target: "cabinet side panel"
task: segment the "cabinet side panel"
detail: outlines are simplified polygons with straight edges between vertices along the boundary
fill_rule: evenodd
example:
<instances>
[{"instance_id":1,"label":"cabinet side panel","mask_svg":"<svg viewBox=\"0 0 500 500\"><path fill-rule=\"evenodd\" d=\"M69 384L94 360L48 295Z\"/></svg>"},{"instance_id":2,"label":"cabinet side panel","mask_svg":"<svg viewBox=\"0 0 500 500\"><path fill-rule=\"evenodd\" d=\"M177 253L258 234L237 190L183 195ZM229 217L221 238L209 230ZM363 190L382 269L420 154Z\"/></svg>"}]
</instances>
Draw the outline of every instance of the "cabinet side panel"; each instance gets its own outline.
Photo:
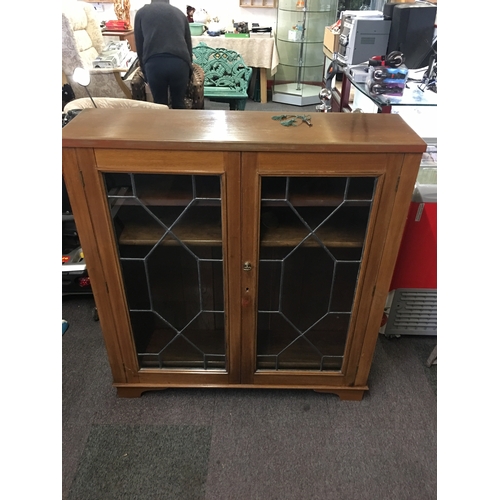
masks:
<instances>
[{"instance_id":1,"label":"cabinet side panel","mask_svg":"<svg viewBox=\"0 0 500 500\"><path fill-rule=\"evenodd\" d=\"M94 232L94 236L99 250L99 256L102 263L102 274L98 279L105 282L107 286L109 302L102 311L104 305L98 304L99 316L108 315L113 316L115 328L113 332L109 332L116 341L116 351L120 353L121 359L125 369L128 383L138 381L137 377L138 365L133 340L120 268L114 238L114 234L108 206L106 200L106 193L102 177L97 164L83 161L80 166L85 184L85 190Z\"/></svg>"},{"instance_id":2,"label":"cabinet side panel","mask_svg":"<svg viewBox=\"0 0 500 500\"><path fill-rule=\"evenodd\" d=\"M354 385L366 385L380 328L383 310L392 278L413 191L421 159L421 154L407 154L400 160L398 156L391 158L391 163L401 164L397 177L398 182L396 195L383 248L383 252L375 287L365 335L359 360L359 365Z\"/></svg>"},{"instance_id":3,"label":"cabinet side panel","mask_svg":"<svg viewBox=\"0 0 500 500\"><path fill-rule=\"evenodd\" d=\"M91 279L94 298L99 311L100 321L114 382L125 382L127 378L126 370L122 358L121 350L114 317L111 312L113 308L106 284L105 274L98 244L94 235L94 227L90 211L90 207L86 191L91 186L85 182L91 180L82 174L82 170L95 169L95 160L92 149L63 149L62 156L63 173L71 204L79 237L85 256L88 272Z\"/></svg>"},{"instance_id":4,"label":"cabinet side panel","mask_svg":"<svg viewBox=\"0 0 500 500\"><path fill-rule=\"evenodd\" d=\"M371 336L377 338L382 312L381 308L378 326L370 328L368 322L373 305L373 298L375 286L379 275L384 245L386 244L386 236L390 223L398 181L400 169L403 159L403 155L383 155L385 163L383 174L379 176L377 183L377 189L372 210L371 221L366 240L366 254L359 280L358 292L355 303L353 333L346 352L346 378L349 384L358 385L355 381L356 374L359 368L361 351L365 337Z\"/></svg>"}]
</instances>

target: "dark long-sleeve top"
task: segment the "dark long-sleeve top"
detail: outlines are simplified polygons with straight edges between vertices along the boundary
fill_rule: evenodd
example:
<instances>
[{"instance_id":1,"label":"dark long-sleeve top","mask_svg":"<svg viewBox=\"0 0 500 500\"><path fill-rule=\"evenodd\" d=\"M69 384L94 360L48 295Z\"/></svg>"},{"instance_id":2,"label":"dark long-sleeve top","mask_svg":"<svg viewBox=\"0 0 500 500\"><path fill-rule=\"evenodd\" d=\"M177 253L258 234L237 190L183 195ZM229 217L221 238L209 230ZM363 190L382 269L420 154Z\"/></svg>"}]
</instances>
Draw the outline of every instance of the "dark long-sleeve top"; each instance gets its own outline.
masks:
<instances>
[{"instance_id":1,"label":"dark long-sleeve top","mask_svg":"<svg viewBox=\"0 0 500 500\"><path fill-rule=\"evenodd\" d=\"M151 4L146 4L137 11L134 22L134 30L137 52L141 67L144 73L144 65L150 57L159 54L171 54L179 57L187 62L191 68L192 62L192 44L190 28L185 14L179 9L169 4L169 0L151 0Z\"/></svg>"}]
</instances>

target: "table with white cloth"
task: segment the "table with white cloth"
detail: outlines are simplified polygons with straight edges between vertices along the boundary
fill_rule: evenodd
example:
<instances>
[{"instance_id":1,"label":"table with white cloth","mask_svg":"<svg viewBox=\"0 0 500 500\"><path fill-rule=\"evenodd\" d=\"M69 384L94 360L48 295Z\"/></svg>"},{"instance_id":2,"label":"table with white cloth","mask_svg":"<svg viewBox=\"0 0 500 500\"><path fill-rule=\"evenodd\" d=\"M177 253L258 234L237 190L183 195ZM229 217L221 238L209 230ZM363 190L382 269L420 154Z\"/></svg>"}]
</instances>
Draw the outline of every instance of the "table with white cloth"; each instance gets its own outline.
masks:
<instances>
[{"instance_id":1,"label":"table with white cloth","mask_svg":"<svg viewBox=\"0 0 500 500\"><path fill-rule=\"evenodd\" d=\"M276 72L279 62L278 54L274 38L270 37L240 38L232 38L223 36L213 37L206 34L201 36L192 36L192 46L194 47L203 42L207 45L214 48L224 48L238 52L242 57L246 65L260 70L260 96L262 104L267 102L267 70L270 69L272 77Z\"/></svg>"}]
</instances>

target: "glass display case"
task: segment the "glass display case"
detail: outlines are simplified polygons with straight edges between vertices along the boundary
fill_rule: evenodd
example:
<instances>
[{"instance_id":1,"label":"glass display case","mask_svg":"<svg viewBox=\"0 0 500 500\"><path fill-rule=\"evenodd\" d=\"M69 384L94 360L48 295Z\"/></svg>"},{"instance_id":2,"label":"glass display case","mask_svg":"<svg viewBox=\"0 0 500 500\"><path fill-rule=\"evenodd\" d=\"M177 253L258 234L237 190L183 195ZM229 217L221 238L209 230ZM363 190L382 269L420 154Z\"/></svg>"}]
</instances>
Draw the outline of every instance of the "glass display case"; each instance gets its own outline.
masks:
<instances>
[{"instance_id":1,"label":"glass display case","mask_svg":"<svg viewBox=\"0 0 500 500\"><path fill-rule=\"evenodd\" d=\"M278 15L276 31L276 41L280 62L274 78L272 101L301 106L320 103L318 95L322 87L323 69L324 59L322 50L325 26L333 25L337 15L338 0L280 0L278 6Z\"/></svg>"}]
</instances>

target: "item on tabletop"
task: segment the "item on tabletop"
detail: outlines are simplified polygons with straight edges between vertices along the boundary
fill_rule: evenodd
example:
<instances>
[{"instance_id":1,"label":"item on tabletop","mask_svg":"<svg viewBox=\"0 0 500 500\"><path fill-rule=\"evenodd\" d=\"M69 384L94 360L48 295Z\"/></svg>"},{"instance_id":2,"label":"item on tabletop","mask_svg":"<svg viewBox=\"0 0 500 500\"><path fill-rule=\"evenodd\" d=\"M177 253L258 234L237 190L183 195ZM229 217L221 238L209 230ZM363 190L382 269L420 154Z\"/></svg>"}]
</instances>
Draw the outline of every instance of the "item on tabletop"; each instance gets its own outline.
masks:
<instances>
[{"instance_id":1,"label":"item on tabletop","mask_svg":"<svg viewBox=\"0 0 500 500\"><path fill-rule=\"evenodd\" d=\"M107 44L97 58L92 61L93 68L115 68L119 67L126 68L130 68L137 58L137 54L131 50L128 41L114 41Z\"/></svg>"},{"instance_id":2,"label":"item on tabletop","mask_svg":"<svg viewBox=\"0 0 500 500\"><path fill-rule=\"evenodd\" d=\"M408 77L408 69L404 64L404 54L398 51L394 51L384 56L374 56L368 61L369 67L368 77L366 81L367 88L371 95L383 95L402 96L405 88Z\"/></svg>"},{"instance_id":3,"label":"item on tabletop","mask_svg":"<svg viewBox=\"0 0 500 500\"><path fill-rule=\"evenodd\" d=\"M309 115L283 115L276 115L271 118L276 121L280 121L280 124L287 127L300 125L302 123L306 123L310 127L312 127L311 118ZM300 123L297 123L297 120L301 120Z\"/></svg>"},{"instance_id":4,"label":"item on tabletop","mask_svg":"<svg viewBox=\"0 0 500 500\"><path fill-rule=\"evenodd\" d=\"M326 88L322 88L320 91L318 96L322 104L316 106L316 111L321 112L326 112L324 113L331 111L332 106L330 104L332 96L332 92L330 89Z\"/></svg>"},{"instance_id":5,"label":"item on tabletop","mask_svg":"<svg viewBox=\"0 0 500 500\"><path fill-rule=\"evenodd\" d=\"M193 22L198 23L200 23L204 25L208 24L210 21L210 17L206 10L204 9L195 9L195 11L193 14Z\"/></svg>"},{"instance_id":6,"label":"item on tabletop","mask_svg":"<svg viewBox=\"0 0 500 500\"><path fill-rule=\"evenodd\" d=\"M234 23L234 29L236 33L245 33L245 34L249 33L248 24L247 22L237 22L239 23Z\"/></svg>"},{"instance_id":7,"label":"item on tabletop","mask_svg":"<svg viewBox=\"0 0 500 500\"><path fill-rule=\"evenodd\" d=\"M201 36L206 31L206 27L204 24L196 22L191 22L193 23L189 23L189 25L190 31L192 36Z\"/></svg>"},{"instance_id":8,"label":"item on tabletop","mask_svg":"<svg viewBox=\"0 0 500 500\"><path fill-rule=\"evenodd\" d=\"M114 9L117 19L121 21L125 21L127 25L127 29L129 29L130 21L130 0L114 0Z\"/></svg>"},{"instance_id":9,"label":"item on tabletop","mask_svg":"<svg viewBox=\"0 0 500 500\"><path fill-rule=\"evenodd\" d=\"M130 26L128 21L122 20L112 20L105 22L105 24L106 30L111 31L128 31Z\"/></svg>"},{"instance_id":10,"label":"item on tabletop","mask_svg":"<svg viewBox=\"0 0 500 500\"><path fill-rule=\"evenodd\" d=\"M208 25L207 28L207 34L210 36L220 36L224 31L218 17L214 17Z\"/></svg>"}]
</instances>

